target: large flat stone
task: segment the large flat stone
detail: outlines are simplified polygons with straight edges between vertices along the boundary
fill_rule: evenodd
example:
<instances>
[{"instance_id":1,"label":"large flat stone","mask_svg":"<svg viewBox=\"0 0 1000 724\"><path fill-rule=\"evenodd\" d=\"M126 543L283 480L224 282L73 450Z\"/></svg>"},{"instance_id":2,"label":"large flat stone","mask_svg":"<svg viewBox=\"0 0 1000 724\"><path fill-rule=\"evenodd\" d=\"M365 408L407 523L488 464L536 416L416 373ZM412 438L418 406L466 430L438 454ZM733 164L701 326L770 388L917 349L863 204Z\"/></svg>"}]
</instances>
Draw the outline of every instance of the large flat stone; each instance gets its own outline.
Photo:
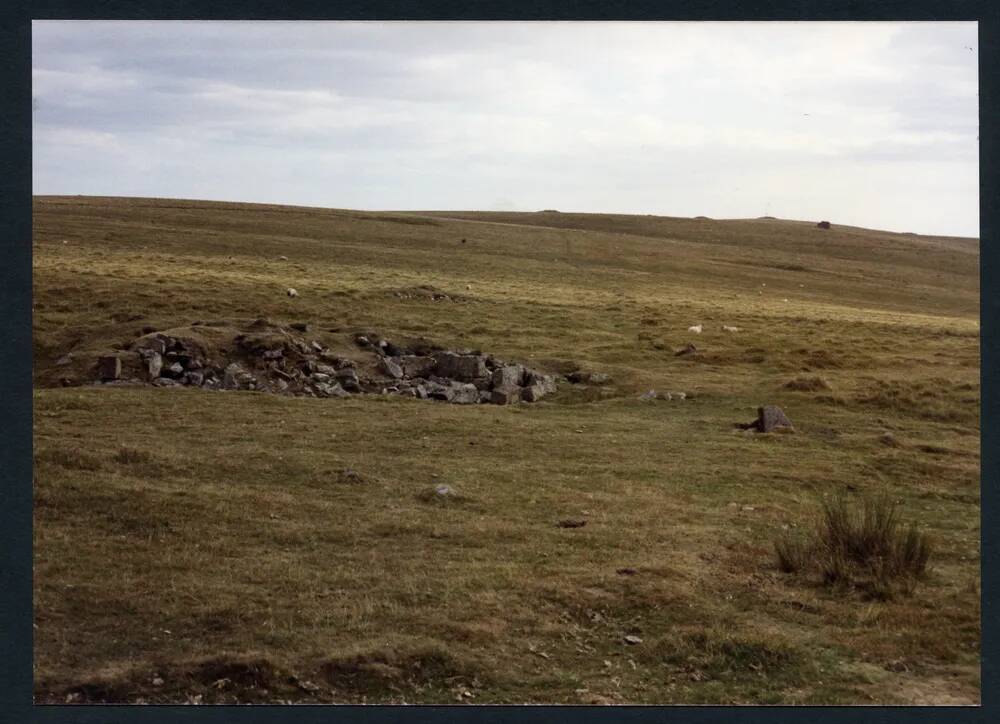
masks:
<instances>
[{"instance_id":1,"label":"large flat stone","mask_svg":"<svg viewBox=\"0 0 1000 724\"><path fill-rule=\"evenodd\" d=\"M556 392L556 384L553 375L543 374L533 370L526 370L525 375L525 386L540 386L545 394L551 394Z\"/></svg>"},{"instance_id":2,"label":"large flat stone","mask_svg":"<svg viewBox=\"0 0 1000 724\"><path fill-rule=\"evenodd\" d=\"M535 402L541 399L546 393L546 392L542 385L532 385L522 388L521 395L523 400L527 402Z\"/></svg>"},{"instance_id":3,"label":"large flat stone","mask_svg":"<svg viewBox=\"0 0 1000 724\"><path fill-rule=\"evenodd\" d=\"M476 404L479 400L479 391L473 384L467 383L456 383L451 386L452 392L451 402L459 404Z\"/></svg>"},{"instance_id":4,"label":"large flat stone","mask_svg":"<svg viewBox=\"0 0 1000 724\"><path fill-rule=\"evenodd\" d=\"M459 355L449 352L440 352L434 355L435 363L435 372L438 376L468 382L487 375L487 371L484 358L479 355Z\"/></svg>"},{"instance_id":5,"label":"large flat stone","mask_svg":"<svg viewBox=\"0 0 1000 724\"><path fill-rule=\"evenodd\" d=\"M108 355L110 356L103 356L98 359L97 370L99 378L104 381L118 380L121 376L121 360L116 356Z\"/></svg>"},{"instance_id":6,"label":"large flat stone","mask_svg":"<svg viewBox=\"0 0 1000 724\"><path fill-rule=\"evenodd\" d=\"M492 391L490 401L493 404L504 405L517 403L521 398L521 388L516 386L496 388Z\"/></svg>"},{"instance_id":7,"label":"large flat stone","mask_svg":"<svg viewBox=\"0 0 1000 724\"><path fill-rule=\"evenodd\" d=\"M770 432L778 428L794 428L791 422L780 407L773 405L767 405L758 408L758 412L757 429L761 432Z\"/></svg>"},{"instance_id":8,"label":"large flat stone","mask_svg":"<svg viewBox=\"0 0 1000 724\"><path fill-rule=\"evenodd\" d=\"M494 369L492 376L493 388L505 388L522 385L524 381L524 368L520 365L505 365Z\"/></svg>"},{"instance_id":9,"label":"large flat stone","mask_svg":"<svg viewBox=\"0 0 1000 724\"><path fill-rule=\"evenodd\" d=\"M411 378L426 377L434 373L436 364L436 360L432 357L428 356L414 355L405 355L398 357L397 362L402 366L405 376Z\"/></svg>"},{"instance_id":10,"label":"large flat stone","mask_svg":"<svg viewBox=\"0 0 1000 724\"><path fill-rule=\"evenodd\" d=\"M402 367L395 361L387 357L381 357L379 361L379 369L394 379L402 379L404 375Z\"/></svg>"}]
</instances>

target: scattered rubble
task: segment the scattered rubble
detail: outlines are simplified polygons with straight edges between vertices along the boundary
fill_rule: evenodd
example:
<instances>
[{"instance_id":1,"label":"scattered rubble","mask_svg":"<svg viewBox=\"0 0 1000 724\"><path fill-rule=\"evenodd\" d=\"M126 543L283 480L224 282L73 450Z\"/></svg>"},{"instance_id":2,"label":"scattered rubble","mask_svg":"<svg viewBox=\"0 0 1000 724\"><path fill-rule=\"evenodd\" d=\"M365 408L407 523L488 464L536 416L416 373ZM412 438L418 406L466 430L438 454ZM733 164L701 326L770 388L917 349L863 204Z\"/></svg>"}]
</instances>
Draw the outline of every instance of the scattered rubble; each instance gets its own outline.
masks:
<instances>
[{"instance_id":1,"label":"scattered rubble","mask_svg":"<svg viewBox=\"0 0 1000 724\"><path fill-rule=\"evenodd\" d=\"M462 404L535 402L556 391L555 377L516 363L508 363L477 350L445 350L423 341L410 344L390 341L370 332L353 336L355 360L336 354L317 340L303 337L312 327L302 321L285 327L262 318L207 343L201 336L202 327L179 328L166 332L154 332L141 336L117 354L99 357L95 377L104 384L149 384L159 387L196 387L219 390L253 390L271 393L329 398L347 397L357 394L390 394ZM610 379L602 373L591 373L587 379L599 384ZM343 343L350 350L350 336Z\"/></svg>"},{"instance_id":2,"label":"scattered rubble","mask_svg":"<svg viewBox=\"0 0 1000 724\"><path fill-rule=\"evenodd\" d=\"M413 300L460 302L464 302L468 299L460 294L448 293L429 285L420 285L401 289L391 290L388 293L398 299Z\"/></svg>"},{"instance_id":3,"label":"scattered rubble","mask_svg":"<svg viewBox=\"0 0 1000 724\"><path fill-rule=\"evenodd\" d=\"M638 399L641 401L651 401L659 399L668 401L679 400L685 400L687 395L684 391L665 392L659 392L651 389L641 394Z\"/></svg>"}]
</instances>

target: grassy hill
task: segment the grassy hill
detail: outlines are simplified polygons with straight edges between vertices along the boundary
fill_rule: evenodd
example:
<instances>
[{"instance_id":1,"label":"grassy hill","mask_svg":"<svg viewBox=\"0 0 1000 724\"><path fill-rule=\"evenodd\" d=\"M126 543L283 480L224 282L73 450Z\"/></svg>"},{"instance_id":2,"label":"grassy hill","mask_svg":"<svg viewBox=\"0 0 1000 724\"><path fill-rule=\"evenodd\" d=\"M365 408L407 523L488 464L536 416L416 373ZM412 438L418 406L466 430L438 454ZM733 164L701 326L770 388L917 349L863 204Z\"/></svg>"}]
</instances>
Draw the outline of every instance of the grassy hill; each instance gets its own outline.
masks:
<instances>
[{"instance_id":1,"label":"grassy hill","mask_svg":"<svg viewBox=\"0 0 1000 724\"><path fill-rule=\"evenodd\" d=\"M136 198L36 197L34 209L35 519L35 676L37 701L236 701L470 703L973 703L979 702L979 241L921 236L774 219L724 220L565 213L384 212ZM536 404L462 406L376 394L337 399L93 384L95 357L125 348L142 332L205 323L237 325L259 318L308 323L320 342L367 329L485 351L558 375L578 369L607 372L610 386L569 385ZM881 600L778 569L772 541L785 533L811 530L819 500L843 494L851 501L882 493L899 502L902 518L926 529L935 544L929 573L912 592ZM780 404L795 425L795 434L749 434L734 428L763 404ZM639 400L648 389L686 392L685 401ZM443 482L460 494L442 505L423 493ZM698 352L678 357L674 351L690 341Z\"/></svg>"}]
</instances>

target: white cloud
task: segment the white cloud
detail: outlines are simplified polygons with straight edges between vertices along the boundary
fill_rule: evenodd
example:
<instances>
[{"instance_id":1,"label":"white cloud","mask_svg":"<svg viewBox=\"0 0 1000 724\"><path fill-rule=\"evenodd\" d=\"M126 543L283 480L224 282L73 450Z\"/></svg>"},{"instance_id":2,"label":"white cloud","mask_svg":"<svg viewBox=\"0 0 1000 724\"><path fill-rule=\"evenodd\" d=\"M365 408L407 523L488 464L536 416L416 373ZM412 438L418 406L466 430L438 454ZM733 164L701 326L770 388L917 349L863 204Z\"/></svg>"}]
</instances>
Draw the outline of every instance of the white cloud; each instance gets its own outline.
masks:
<instances>
[{"instance_id":1,"label":"white cloud","mask_svg":"<svg viewBox=\"0 0 1000 724\"><path fill-rule=\"evenodd\" d=\"M220 198L381 208L483 208L495 205L716 216L760 215L769 199L785 208L781 215L809 218L820 197L823 217L841 215L863 225L931 232L978 233L976 25L967 23L163 23L35 21L33 26L36 193L107 193ZM878 194L854 194L877 178L883 186Z\"/></svg>"},{"instance_id":2,"label":"white cloud","mask_svg":"<svg viewBox=\"0 0 1000 724\"><path fill-rule=\"evenodd\" d=\"M34 130L33 137L34 144L47 148L72 147L91 149L98 152L117 152L123 150L119 139L115 134L111 133L74 128L47 127Z\"/></svg>"}]
</instances>

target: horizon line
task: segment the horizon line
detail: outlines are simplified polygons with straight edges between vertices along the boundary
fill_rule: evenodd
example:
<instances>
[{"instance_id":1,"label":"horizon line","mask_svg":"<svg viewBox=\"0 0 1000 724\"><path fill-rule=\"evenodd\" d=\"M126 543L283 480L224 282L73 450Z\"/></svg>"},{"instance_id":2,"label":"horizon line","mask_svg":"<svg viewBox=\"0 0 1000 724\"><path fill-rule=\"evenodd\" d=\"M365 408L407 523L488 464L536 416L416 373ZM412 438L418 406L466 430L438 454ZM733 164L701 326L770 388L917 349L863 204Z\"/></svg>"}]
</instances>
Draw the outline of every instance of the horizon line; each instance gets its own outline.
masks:
<instances>
[{"instance_id":1,"label":"horizon line","mask_svg":"<svg viewBox=\"0 0 1000 724\"><path fill-rule=\"evenodd\" d=\"M558 209L538 209L532 210L510 209L455 209L439 208L401 209L322 206L307 204L270 201L254 201L214 198L198 198L163 196L135 196L116 194L80 194L38 193L32 192L32 199L43 197L55 198L130 199L177 201L232 204L242 204L340 211L352 211L394 213L493 213L534 214L549 213L602 216L654 217L667 219L700 220L724 222L745 221L762 221L771 220L815 225L821 221L827 221L834 227L893 234L931 238L960 239L981 241L981 235L971 236L960 234L931 234L909 231L900 231L863 226L852 223L837 223L831 220L835 217L814 220L783 217L770 214L754 217L715 217L704 214L685 216L645 212L581 211Z\"/></svg>"}]
</instances>

